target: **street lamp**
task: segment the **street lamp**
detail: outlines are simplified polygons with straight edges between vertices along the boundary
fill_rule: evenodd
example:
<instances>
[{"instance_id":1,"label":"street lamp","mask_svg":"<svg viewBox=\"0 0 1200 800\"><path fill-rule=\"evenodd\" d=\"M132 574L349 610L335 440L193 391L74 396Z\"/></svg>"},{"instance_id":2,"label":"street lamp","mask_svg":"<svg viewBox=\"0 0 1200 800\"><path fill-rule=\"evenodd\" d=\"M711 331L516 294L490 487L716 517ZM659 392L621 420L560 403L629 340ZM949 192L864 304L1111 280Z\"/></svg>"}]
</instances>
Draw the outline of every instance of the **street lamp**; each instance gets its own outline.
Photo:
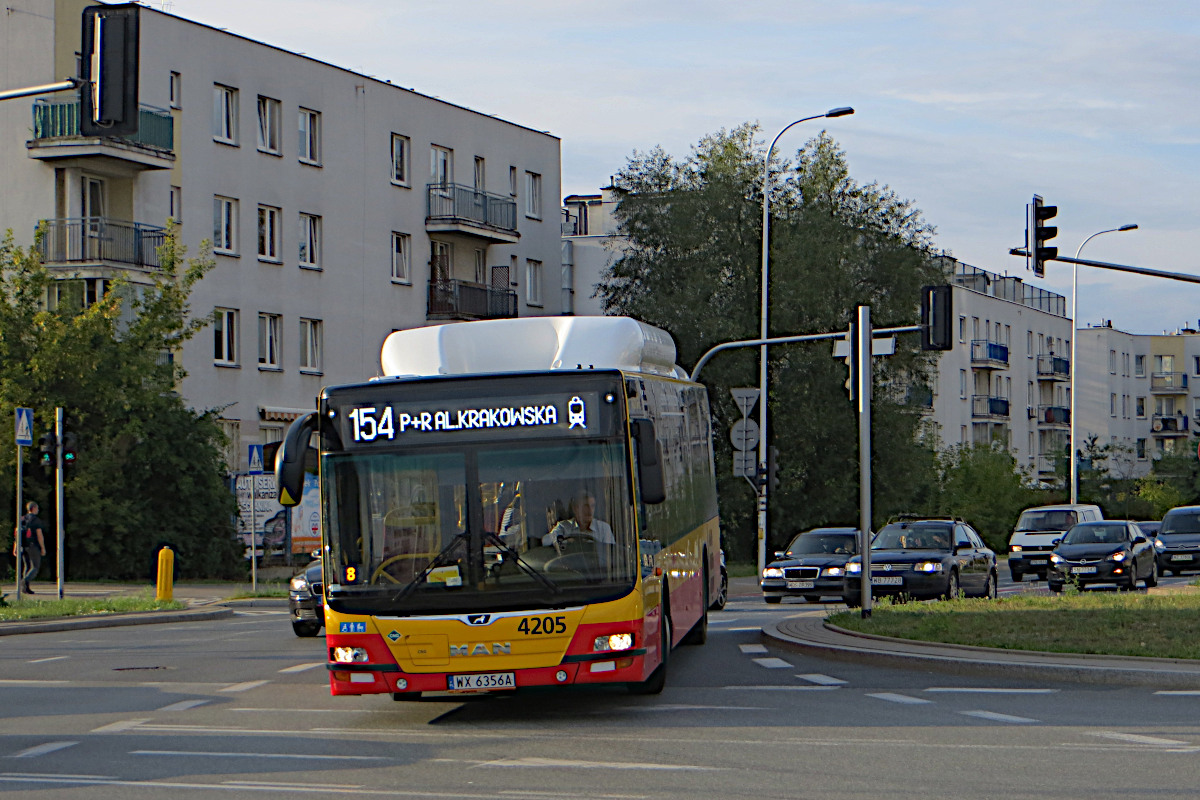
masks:
<instances>
[{"instance_id":1,"label":"street lamp","mask_svg":"<svg viewBox=\"0 0 1200 800\"><path fill-rule=\"evenodd\" d=\"M821 114L798 119L783 128L772 141L764 157L763 180L763 213L762 238L760 339L768 338L769 280L769 209L771 182L770 162L775 146L784 133L797 124L821 118L831 118L854 114L854 109L850 107L838 107ZM759 423L758 474L764 476L767 466L767 390L767 345L763 343L760 347ZM764 479L760 484L758 519L758 568L760 577L766 563L767 512L768 489Z\"/></svg>"},{"instance_id":2,"label":"street lamp","mask_svg":"<svg viewBox=\"0 0 1200 800\"><path fill-rule=\"evenodd\" d=\"M1070 504L1078 503L1078 464L1076 426L1076 388L1078 323L1079 317L1077 307L1078 264L1073 264L1072 293L1071 307L1072 311L1072 333L1070 353L1069 378L1070 404L1069 439L1070 473L1069 477L1070 491ZM1092 234L1081 243L1075 255L1075 259L1079 259L1082 249L1092 239L1105 233L1132 231L1138 228L1138 224L1126 224L1114 229L1106 229Z\"/></svg>"}]
</instances>

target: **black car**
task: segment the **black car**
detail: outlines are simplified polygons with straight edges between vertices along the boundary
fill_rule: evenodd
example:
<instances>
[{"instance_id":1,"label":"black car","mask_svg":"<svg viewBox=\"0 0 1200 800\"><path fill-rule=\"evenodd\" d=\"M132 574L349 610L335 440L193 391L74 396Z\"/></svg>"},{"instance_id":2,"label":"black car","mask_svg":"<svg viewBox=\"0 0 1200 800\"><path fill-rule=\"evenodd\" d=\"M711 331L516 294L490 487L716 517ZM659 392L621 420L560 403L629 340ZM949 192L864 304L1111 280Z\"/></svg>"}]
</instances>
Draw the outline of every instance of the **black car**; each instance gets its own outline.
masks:
<instances>
[{"instance_id":1,"label":"black car","mask_svg":"<svg viewBox=\"0 0 1200 800\"><path fill-rule=\"evenodd\" d=\"M318 558L313 560L306 568L291 578L289 588L289 606L293 629L296 635L302 637L316 637L324 624L322 561Z\"/></svg>"},{"instance_id":2,"label":"black car","mask_svg":"<svg viewBox=\"0 0 1200 800\"><path fill-rule=\"evenodd\" d=\"M1154 538L1146 536L1135 522L1121 520L1107 520L1076 524L1057 543L1050 557L1050 569L1047 580L1050 591L1059 593L1068 579L1081 587L1091 584L1116 584L1120 589L1131 590L1143 579L1147 587L1156 586L1158 577L1158 570Z\"/></svg>"},{"instance_id":3,"label":"black car","mask_svg":"<svg viewBox=\"0 0 1200 800\"><path fill-rule=\"evenodd\" d=\"M880 530L873 538L870 551L872 596L898 596L906 598L953 598L961 595L996 598L998 589L998 573L995 553L985 545L975 530L962 521L946 519L925 519L891 523ZM861 555L848 560L844 594L849 606L861 605Z\"/></svg>"},{"instance_id":4,"label":"black car","mask_svg":"<svg viewBox=\"0 0 1200 800\"><path fill-rule=\"evenodd\" d=\"M786 596L797 596L814 603L824 596L843 598L845 566L847 561L858 552L858 532L856 528L829 527L815 529L798 534L784 551L775 553L775 560L765 568L761 577L761 584L764 600L768 603L779 603Z\"/></svg>"},{"instance_id":5,"label":"black car","mask_svg":"<svg viewBox=\"0 0 1200 800\"><path fill-rule=\"evenodd\" d=\"M1170 509L1164 517L1158 532L1158 538L1163 544L1158 556L1158 567L1161 574L1167 575L1188 570L1200 570L1200 506L1184 506Z\"/></svg>"}]
</instances>

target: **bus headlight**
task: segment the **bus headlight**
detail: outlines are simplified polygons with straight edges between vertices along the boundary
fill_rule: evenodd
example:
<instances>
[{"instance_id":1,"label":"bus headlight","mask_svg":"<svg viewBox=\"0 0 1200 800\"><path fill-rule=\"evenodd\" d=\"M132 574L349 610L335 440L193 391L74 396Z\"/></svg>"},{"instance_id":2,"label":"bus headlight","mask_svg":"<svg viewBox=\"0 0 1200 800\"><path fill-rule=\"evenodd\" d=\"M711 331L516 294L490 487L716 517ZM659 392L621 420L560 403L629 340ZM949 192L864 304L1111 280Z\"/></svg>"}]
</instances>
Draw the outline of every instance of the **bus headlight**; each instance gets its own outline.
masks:
<instances>
[{"instance_id":1,"label":"bus headlight","mask_svg":"<svg viewBox=\"0 0 1200 800\"><path fill-rule=\"evenodd\" d=\"M777 567L768 567L763 570L762 575L764 579L778 579L784 577L783 570Z\"/></svg>"},{"instance_id":2,"label":"bus headlight","mask_svg":"<svg viewBox=\"0 0 1200 800\"><path fill-rule=\"evenodd\" d=\"M368 653L364 648L339 646L333 649L333 653L334 661L338 663L363 663L369 660Z\"/></svg>"},{"instance_id":3,"label":"bus headlight","mask_svg":"<svg viewBox=\"0 0 1200 800\"><path fill-rule=\"evenodd\" d=\"M633 645L634 638L631 633L621 633L596 637L594 643L594 651L621 651L630 649Z\"/></svg>"}]
</instances>

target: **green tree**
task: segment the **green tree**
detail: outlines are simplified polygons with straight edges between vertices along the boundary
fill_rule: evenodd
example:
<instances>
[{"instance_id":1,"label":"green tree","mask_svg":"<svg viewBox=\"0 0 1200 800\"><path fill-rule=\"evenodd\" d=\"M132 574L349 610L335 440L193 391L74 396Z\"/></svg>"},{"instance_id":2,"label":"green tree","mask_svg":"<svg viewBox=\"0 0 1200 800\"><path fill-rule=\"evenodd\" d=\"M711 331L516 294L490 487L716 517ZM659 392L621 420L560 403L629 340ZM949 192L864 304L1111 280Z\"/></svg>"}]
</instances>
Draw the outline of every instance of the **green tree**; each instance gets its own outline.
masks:
<instances>
[{"instance_id":1,"label":"green tree","mask_svg":"<svg viewBox=\"0 0 1200 800\"><path fill-rule=\"evenodd\" d=\"M763 148L755 125L747 124L702 138L687 157L675 160L660 148L633 155L614 181L619 192L617 257L599 288L609 312L630 315L668 330L676 340L681 364L691 366L709 347L725 341L756 338L759 332L762 177ZM773 163L771 240L770 335L845 331L857 304L870 304L876 327L915 323L920 285L944 279L929 250L932 231L916 209L884 186L858 184L850 177L844 154L824 132L790 158ZM830 343L771 347L769 367L771 392L770 439L780 450L781 489L772 495L772 547L779 547L795 532L818 524L856 524L858 473L856 416L843 387L846 377L844 362L830 358ZM934 502L934 459L931 445L917 436L921 421L919 398L929 383L929 359L918 350L915 336L900 340L896 357L875 360L873 469L877 520ZM756 347L723 354L704 368L717 428L717 458L723 522L735 557L753 554L756 509L749 483L730 475L731 447L725 434L741 415L728 396L729 387L758 385Z\"/></svg>"},{"instance_id":2,"label":"green tree","mask_svg":"<svg viewBox=\"0 0 1200 800\"><path fill-rule=\"evenodd\" d=\"M998 444L954 445L940 454L941 489L940 504L942 512L962 518L979 532L989 546L998 553L1006 553L1011 532L1021 511L1029 507L1041 504L1044 499L1042 493L1029 487L1029 476L1018 466L1012 453Z\"/></svg>"},{"instance_id":3,"label":"green tree","mask_svg":"<svg viewBox=\"0 0 1200 800\"><path fill-rule=\"evenodd\" d=\"M65 516L67 574L74 578L134 578L152 575L152 552L160 541L175 545L180 573L185 576L223 576L237 571L239 562L232 521L237 506L224 481L221 455L224 439L213 411L197 412L187 408L175 390L184 374L172 357L181 344L209 323L209 318L188 319L190 288L214 265L207 253L186 262L173 225L160 252L161 266L148 286L117 279L103 298L85 307L78 281L53 279L41 264L36 248L27 251L13 245L11 232L0 246L0 406L33 406L39 432L47 428L57 406L66 409L66 427L79 437L79 462L66 473ZM26 464L24 497L38 500L50 525L55 526L52 478ZM10 439L0 446L0 461L14 474L15 450ZM0 488L4 512L13 511L12 487Z\"/></svg>"}]
</instances>

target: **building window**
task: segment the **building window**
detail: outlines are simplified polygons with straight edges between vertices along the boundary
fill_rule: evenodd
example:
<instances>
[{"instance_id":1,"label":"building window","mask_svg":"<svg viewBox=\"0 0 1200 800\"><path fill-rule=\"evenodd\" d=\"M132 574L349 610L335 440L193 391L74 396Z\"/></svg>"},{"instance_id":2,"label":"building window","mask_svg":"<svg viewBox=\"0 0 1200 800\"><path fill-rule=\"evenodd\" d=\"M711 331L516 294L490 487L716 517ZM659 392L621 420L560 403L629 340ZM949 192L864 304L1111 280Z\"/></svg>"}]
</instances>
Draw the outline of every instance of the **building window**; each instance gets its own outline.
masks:
<instances>
[{"instance_id":1,"label":"building window","mask_svg":"<svg viewBox=\"0 0 1200 800\"><path fill-rule=\"evenodd\" d=\"M1145 397L1136 397L1135 402L1135 407L1136 417L1141 418L1146 418L1146 406Z\"/></svg>"},{"instance_id":2,"label":"building window","mask_svg":"<svg viewBox=\"0 0 1200 800\"><path fill-rule=\"evenodd\" d=\"M215 312L214 325L214 362L223 365L237 365L238 325L238 310L217 308Z\"/></svg>"},{"instance_id":3,"label":"building window","mask_svg":"<svg viewBox=\"0 0 1200 800\"><path fill-rule=\"evenodd\" d=\"M525 208L525 213L527 217L541 219L541 196L542 176L536 173L526 172L525 189L526 189Z\"/></svg>"},{"instance_id":4,"label":"building window","mask_svg":"<svg viewBox=\"0 0 1200 800\"><path fill-rule=\"evenodd\" d=\"M213 139L217 141L228 144L237 145L238 89L216 84L214 90Z\"/></svg>"},{"instance_id":5,"label":"building window","mask_svg":"<svg viewBox=\"0 0 1200 800\"><path fill-rule=\"evenodd\" d=\"M298 156L300 161L316 165L320 164L320 112L300 108L298 118L298 125L299 145Z\"/></svg>"},{"instance_id":6,"label":"building window","mask_svg":"<svg viewBox=\"0 0 1200 800\"><path fill-rule=\"evenodd\" d=\"M1146 438L1138 438L1136 441L1136 456L1138 460L1146 460L1147 456L1146 449Z\"/></svg>"},{"instance_id":7,"label":"building window","mask_svg":"<svg viewBox=\"0 0 1200 800\"><path fill-rule=\"evenodd\" d=\"M395 282L411 284L411 235L402 233L393 232L391 236L392 240L391 257L391 280Z\"/></svg>"},{"instance_id":8,"label":"building window","mask_svg":"<svg viewBox=\"0 0 1200 800\"><path fill-rule=\"evenodd\" d=\"M1193 375L1200 376L1200 356L1193 356L1194 362L1193 371Z\"/></svg>"},{"instance_id":9,"label":"building window","mask_svg":"<svg viewBox=\"0 0 1200 800\"><path fill-rule=\"evenodd\" d=\"M1117 395L1114 393L1110 393L1110 416L1116 417L1117 399Z\"/></svg>"},{"instance_id":10,"label":"building window","mask_svg":"<svg viewBox=\"0 0 1200 800\"><path fill-rule=\"evenodd\" d=\"M1116 350L1109 350L1109 359L1108 361L1110 374L1116 374L1117 370L1117 365Z\"/></svg>"},{"instance_id":11,"label":"building window","mask_svg":"<svg viewBox=\"0 0 1200 800\"><path fill-rule=\"evenodd\" d=\"M967 380L967 374L966 370L960 370L960 398L964 400L967 396L967 389L968 385Z\"/></svg>"},{"instance_id":12,"label":"building window","mask_svg":"<svg viewBox=\"0 0 1200 800\"><path fill-rule=\"evenodd\" d=\"M214 226L213 239L215 252L230 254L237 254L237 232L238 200L229 198L217 196L214 199Z\"/></svg>"},{"instance_id":13,"label":"building window","mask_svg":"<svg viewBox=\"0 0 1200 800\"><path fill-rule=\"evenodd\" d=\"M1128 406L1129 396L1125 395L1122 395L1121 402L1121 415L1123 419L1128 419Z\"/></svg>"},{"instance_id":14,"label":"building window","mask_svg":"<svg viewBox=\"0 0 1200 800\"><path fill-rule=\"evenodd\" d=\"M476 248L474 252L475 258L475 282L479 284L487 284L487 275L485 250Z\"/></svg>"},{"instance_id":15,"label":"building window","mask_svg":"<svg viewBox=\"0 0 1200 800\"><path fill-rule=\"evenodd\" d=\"M299 263L301 267L313 269L320 269L321 216L299 213Z\"/></svg>"},{"instance_id":16,"label":"building window","mask_svg":"<svg viewBox=\"0 0 1200 800\"><path fill-rule=\"evenodd\" d=\"M169 216L177 222L182 222L182 196L181 187L177 186L171 186L169 196Z\"/></svg>"},{"instance_id":17,"label":"building window","mask_svg":"<svg viewBox=\"0 0 1200 800\"><path fill-rule=\"evenodd\" d=\"M541 306L543 302L542 299L542 269L543 265L541 261L530 259L526 259L526 301L529 306Z\"/></svg>"},{"instance_id":18,"label":"building window","mask_svg":"<svg viewBox=\"0 0 1200 800\"><path fill-rule=\"evenodd\" d=\"M280 101L259 95L257 99L257 118L258 122L257 145L259 150L264 152L280 155L281 138L280 134L281 118L281 105Z\"/></svg>"},{"instance_id":19,"label":"building window","mask_svg":"<svg viewBox=\"0 0 1200 800\"><path fill-rule=\"evenodd\" d=\"M448 185L453 183L453 150L435 145L431 147L431 182L438 185Z\"/></svg>"},{"instance_id":20,"label":"building window","mask_svg":"<svg viewBox=\"0 0 1200 800\"><path fill-rule=\"evenodd\" d=\"M276 262L280 261L281 246L281 210L274 207L259 205L258 210L258 259Z\"/></svg>"},{"instance_id":21,"label":"building window","mask_svg":"<svg viewBox=\"0 0 1200 800\"><path fill-rule=\"evenodd\" d=\"M181 108L181 74L171 70L170 75L169 104L171 108Z\"/></svg>"},{"instance_id":22,"label":"building window","mask_svg":"<svg viewBox=\"0 0 1200 800\"><path fill-rule=\"evenodd\" d=\"M407 186L409 182L409 168L408 164L409 154L409 138L392 132L391 139L392 173L391 180L395 184Z\"/></svg>"},{"instance_id":23,"label":"building window","mask_svg":"<svg viewBox=\"0 0 1200 800\"><path fill-rule=\"evenodd\" d=\"M300 369L309 372L320 372L322 368L322 344L323 326L321 320L301 318L300 323Z\"/></svg>"},{"instance_id":24,"label":"building window","mask_svg":"<svg viewBox=\"0 0 1200 800\"><path fill-rule=\"evenodd\" d=\"M513 166L510 166L509 173L509 195L515 198L518 194L518 174L517 167Z\"/></svg>"},{"instance_id":25,"label":"building window","mask_svg":"<svg viewBox=\"0 0 1200 800\"><path fill-rule=\"evenodd\" d=\"M959 342L962 343L966 341L966 316L960 316L958 329L959 337Z\"/></svg>"},{"instance_id":26,"label":"building window","mask_svg":"<svg viewBox=\"0 0 1200 800\"><path fill-rule=\"evenodd\" d=\"M486 191L486 180L485 159L476 155L474 159L473 188L480 193Z\"/></svg>"},{"instance_id":27,"label":"building window","mask_svg":"<svg viewBox=\"0 0 1200 800\"><path fill-rule=\"evenodd\" d=\"M1135 377L1145 377L1145 355L1139 355L1135 354L1134 359L1134 373Z\"/></svg>"},{"instance_id":28,"label":"building window","mask_svg":"<svg viewBox=\"0 0 1200 800\"><path fill-rule=\"evenodd\" d=\"M280 315L259 313L258 317L259 325L258 360L260 368L277 369L281 367L280 350L281 346L280 331L282 319Z\"/></svg>"}]
</instances>

